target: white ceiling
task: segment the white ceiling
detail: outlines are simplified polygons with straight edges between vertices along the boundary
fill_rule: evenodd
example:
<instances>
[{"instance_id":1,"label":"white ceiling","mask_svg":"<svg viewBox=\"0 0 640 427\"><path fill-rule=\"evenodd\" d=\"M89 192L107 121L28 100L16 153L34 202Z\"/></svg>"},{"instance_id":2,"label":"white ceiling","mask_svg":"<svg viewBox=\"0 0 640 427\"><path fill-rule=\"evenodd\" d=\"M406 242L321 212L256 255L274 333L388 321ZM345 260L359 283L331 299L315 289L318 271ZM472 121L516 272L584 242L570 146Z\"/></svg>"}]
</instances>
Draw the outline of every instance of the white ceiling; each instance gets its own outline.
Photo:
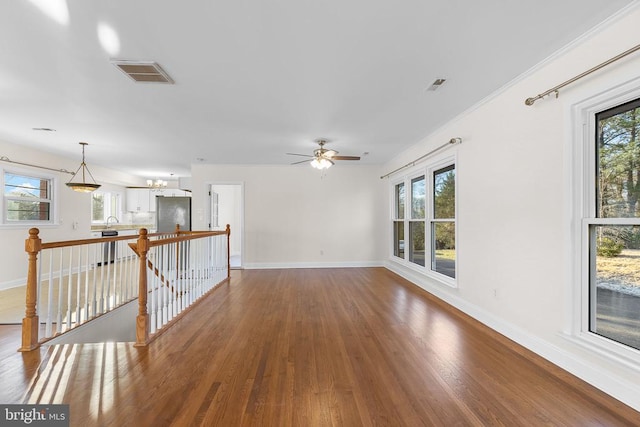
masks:
<instances>
[{"instance_id":1,"label":"white ceiling","mask_svg":"<svg viewBox=\"0 0 640 427\"><path fill-rule=\"evenodd\" d=\"M189 175L191 163L258 164L287 164L298 160L285 152L312 153L315 138L326 137L343 156L368 154L360 163L381 163L411 145L625 6L632 0L552 0L520 1L498 0L406 0L399 2L376 0L232 0L138 1L32 0L0 2L0 140L80 159L79 140L88 142L86 163L107 166L150 178ZM174 85L135 83L110 63L110 59L157 61L175 81ZM98 28L113 30L112 47L99 39ZM448 79L438 91L425 91L437 77ZM32 128L54 128L56 132L36 131Z\"/></svg>"}]
</instances>

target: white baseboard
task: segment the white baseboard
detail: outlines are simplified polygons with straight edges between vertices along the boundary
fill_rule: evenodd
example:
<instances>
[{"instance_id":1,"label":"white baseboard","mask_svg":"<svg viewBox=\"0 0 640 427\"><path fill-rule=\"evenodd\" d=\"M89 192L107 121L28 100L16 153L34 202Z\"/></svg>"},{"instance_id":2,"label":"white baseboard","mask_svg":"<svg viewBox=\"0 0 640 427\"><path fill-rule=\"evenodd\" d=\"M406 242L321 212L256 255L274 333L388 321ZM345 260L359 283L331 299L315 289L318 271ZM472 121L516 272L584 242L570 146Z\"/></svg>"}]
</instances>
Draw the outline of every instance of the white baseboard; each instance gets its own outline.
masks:
<instances>
[{"instance_id":1,"label":"white baseboard","mask_svg":"<svg viewBox=\"0 0 640 427\"><path fill-rule=\"evenodd\" d=\"M364 261L362 262L316 262L294 263L246 263L242 265L246 269L292 269L315 268L346 268L369 267L384 267L384 262L380 261Z\"/></svg>"},{"instance_id":2,"label":"white baseboard","mask_svg":"<svg viewBox=\"0 0 640 427\"><path fill-rule=\"evenodd\" d=\"M20 278L22 279L11 280L13 281L0 282L0 291L22 286L26 285L26 278Z\"/></svg>"},{"instance_id":3,"label":"white baseboard","mask_svg":"<svg viewBox=\"0 0 640 427\"><path fill-rule=\"evenodd\" d=\"M640 411L640 385L633 383L602 369L603 368L595 363L554 345L529 333L521 328L509 323L487 311L453 294L456 290L435 281L410 269L391 261L386 261L385 267L445 302L456 308L494 330L574 375L636 410Z\"/></svg>"},{"instance_id":4,"label":"white baseboard","mask_svg":"<svg viewBox=\"0 0 640 427\"><path fill-rule=\"evenodd\" d=\"M27 281L26 277L17 279L0 283L0 290L4 290L26 285ZM62 271L62 276L66 277L70 274L76 274L79 272L83 272L87 271L88 266L84 266L80 269L77 267L73 267L72 269L64 268ZM42 274L40 279L44 282L49 280L50 275L46 273ZM51 277L56 278L60 276L60 270L52 271ZM93 268L92 264L89 268Z\"/></svg>"}]
</instances>

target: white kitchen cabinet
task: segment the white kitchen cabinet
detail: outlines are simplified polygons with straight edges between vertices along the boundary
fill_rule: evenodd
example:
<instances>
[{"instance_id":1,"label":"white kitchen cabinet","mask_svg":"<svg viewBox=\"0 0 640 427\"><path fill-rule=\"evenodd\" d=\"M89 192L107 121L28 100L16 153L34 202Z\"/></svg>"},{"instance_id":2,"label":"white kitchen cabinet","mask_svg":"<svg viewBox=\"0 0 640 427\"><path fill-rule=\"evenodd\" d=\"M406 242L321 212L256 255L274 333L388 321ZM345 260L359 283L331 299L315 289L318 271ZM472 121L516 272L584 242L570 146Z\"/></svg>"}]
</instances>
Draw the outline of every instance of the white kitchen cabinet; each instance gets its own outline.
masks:
<instances>
[{"instance_id":1,"label":"white kitchen cabinet","mask_svg":"<svg viewBox=\"0 0 640 427\"><path fill-rule=\"evenodd\" d=\"M126 188L126 210L130 212L156 212L156 197L190 197L191 193L187 191L178 189L159 189L137 188Z\"/></svg>"},{"instance_id":2,"label":"white kitchen cabinet","mask_svg":"<svg viewBox=\"0 0 640 427\"><path fill-rule=\"evenodd\" d=\"M161 196L164 190L155 190L150 192L150 207L149 211L152 212L156 212L156 198L157 196Z\"/></svg>"},{"instance_id":3,"label":"white kitchen cabinet","mask_svg":"<svg viewBox=\"0 0 640 427\"><path fill-rule=\"evenodd\" d=\"M150 206L151 212L156 212L156 197L190 197L191 193L183 190L177 189L163 189L161 190L152 190L151 193Z\"/></svg>"},{"instance_id":4,"label":"white kitchen cabinet","mask_svg":"<svg viewBox=\"0 0 640 427\"><path fill-rule=\"evenodd\" d=\"M156 192L156 195L160 196L169 197L190 197L191 193L187 191L179 189L163 189Z\"/></svg>"},{"instance_id":5,"label":"white kitchen cabinet","mask_svg":"<svg viewBox=\"0 0 640 427\"><path fill-rule=\"evenodd\" d=\"M126 207L127 211L132 212L151 212L151 193L149 189L143 188L126 188ZM155 211L155 197L153 200L153 211Z\"/></svg>"}]
</instances>

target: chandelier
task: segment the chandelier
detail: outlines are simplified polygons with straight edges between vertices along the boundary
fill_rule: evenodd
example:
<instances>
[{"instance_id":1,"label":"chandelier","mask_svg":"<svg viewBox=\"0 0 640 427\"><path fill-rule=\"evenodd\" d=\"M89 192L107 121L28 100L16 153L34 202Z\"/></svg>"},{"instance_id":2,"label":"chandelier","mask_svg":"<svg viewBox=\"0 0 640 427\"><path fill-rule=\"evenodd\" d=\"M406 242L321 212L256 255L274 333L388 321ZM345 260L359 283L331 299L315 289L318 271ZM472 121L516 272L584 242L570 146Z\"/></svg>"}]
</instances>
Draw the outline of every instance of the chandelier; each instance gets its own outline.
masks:
<instances>
[{"instance_id":1,"label":"chandelier","mask_svg":"<svg viewBox=\"0 0 640 427\"><path fill-rule=\"evenodd\" d=\"M78 142L82 147L82 161L79 167L73 175L69 182L65 184L74 191L87 193L92 192L101 187L101 185L96 183L96 182L88 168L85 162L85 146L89 144L85 142ZM82 170L82 182L73 182L74 179L79 176L78 173ZM88 175L93 181L93 183L87 182L86 175Z\"/></svg>"}]
</instances>

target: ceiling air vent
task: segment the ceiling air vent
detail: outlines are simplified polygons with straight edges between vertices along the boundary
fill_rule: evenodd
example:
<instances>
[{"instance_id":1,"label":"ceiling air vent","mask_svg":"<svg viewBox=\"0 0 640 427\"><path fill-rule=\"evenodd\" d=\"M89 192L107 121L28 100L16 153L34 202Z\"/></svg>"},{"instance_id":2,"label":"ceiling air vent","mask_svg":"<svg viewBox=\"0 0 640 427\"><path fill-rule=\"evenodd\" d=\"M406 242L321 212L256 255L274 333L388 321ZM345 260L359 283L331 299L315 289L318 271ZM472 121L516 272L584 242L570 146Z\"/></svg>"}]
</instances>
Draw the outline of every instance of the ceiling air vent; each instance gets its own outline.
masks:
<instances>
[{"instance_id":1,"label":"ceiling air vent","mask_svg":"<svg viewBox=\"0 0 640 427\"><path fill-rule=\"evenodd\" d=\"M441 78L437 78L427 89L429 91L434 91L438 89L445 83L446 79Z\"/></svg>"},{"instance_id":2,"label":"ceiling air vent","mask_svg":"<svg viewBox=\"0 0 640 427\"><path fill-rule=\"evenodd\" d=\"M115 60L111 63L114 65L136 82L145 83L164 83L173 84L174 82L172 78L155 62L125 61Z\"/></svg>"}]
</instances>

